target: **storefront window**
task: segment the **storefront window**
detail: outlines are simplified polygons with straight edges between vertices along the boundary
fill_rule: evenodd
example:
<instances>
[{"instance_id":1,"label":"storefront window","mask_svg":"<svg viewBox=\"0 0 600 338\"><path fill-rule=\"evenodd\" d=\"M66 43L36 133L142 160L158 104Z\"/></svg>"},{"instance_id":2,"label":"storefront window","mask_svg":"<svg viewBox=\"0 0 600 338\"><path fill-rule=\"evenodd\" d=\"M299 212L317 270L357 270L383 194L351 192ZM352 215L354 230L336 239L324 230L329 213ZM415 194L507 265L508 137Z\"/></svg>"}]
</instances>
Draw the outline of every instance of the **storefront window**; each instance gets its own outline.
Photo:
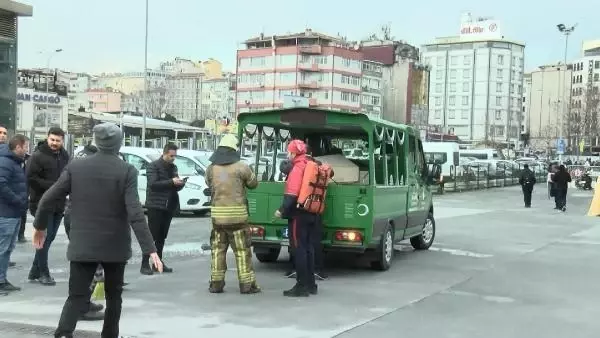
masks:
<instances>
[{"instance_id":1,"label":"storefront window","mask_svg":"<svg viewBox=\"0 0 600 338\"><path fill-rule=\"evenodd\" d=\"M0 124L7 126L9 130L14 130L16 126L16 88L17 66L16 61L17 57L16 52L17 52L16 45L14 41L7 40L0 37Z\"/></svg>"}]
</instances>

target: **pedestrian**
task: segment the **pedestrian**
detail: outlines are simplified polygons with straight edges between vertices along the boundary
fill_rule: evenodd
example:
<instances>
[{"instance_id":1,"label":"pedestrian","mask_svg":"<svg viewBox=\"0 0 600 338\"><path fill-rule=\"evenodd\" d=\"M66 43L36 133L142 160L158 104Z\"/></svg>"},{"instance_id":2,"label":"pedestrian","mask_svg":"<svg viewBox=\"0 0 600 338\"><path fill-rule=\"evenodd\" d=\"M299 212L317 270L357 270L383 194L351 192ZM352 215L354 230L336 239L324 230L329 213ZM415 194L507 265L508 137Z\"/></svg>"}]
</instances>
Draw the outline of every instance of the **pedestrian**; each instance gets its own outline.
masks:
<instances>
[{"instance_id":1,"label":"pedestrian","mask_svg":"<svg viewBox=\"0 0 600 338\"><path fill-rule=\"evenodd\" d=\"M30 157L26 170L30 193L29 208L32 215L36 215L38 204L44 193L56 182L69 161L69 156L63 146L65 132L56 126L49 129L46 140L39 143L38 148ZM48 264L49 251L58 231L63 217L66 199L53 201L52 210L52 214L46 220L50 223L46 225L47 233L43 247L36 250L35 256L28 277L29 281L36 281L43 285L50 286L56 285L54 279L51 277Z\"/></svg>"},{"instance_id":2,"label":"pedestrian","mask_svg":"<svg viewBox=\"0 0 600 338\"><path fill-rule=\"evenodd\" d=\"M7 144L8 140L8 131L6 127L2 125L0 125L0 145L4 145ZM13 267L16 266L16 263L11 261L8 264L9 267Z\"/></svg>"},{"instance_id":3,"label":"pedestrian","mask_svg":"<svg viewBox=\"0 0 600 338\"><path fill-rule=\"evenodd\" d=\"M22 168L24 157L28 150L28 139L22 135L14 135L7 144L0 145L0 295L6 295L10 292L18 291L21 289L13 285L7 280L7 272L9 265L11 253L14 249L17 240L20 223L21 215L27 208L27 186L25 174Z\"/></svg>"},{"instance_id":4,"label":"pedestrian","mask_svg":"<svg viewBox=\"0 0 600 338\"><path fill-rule=\"evenodd\" d=\"M323 246L321 241L322 237L323 227L322 221L318 223L314 238L315 276L315 278L322 281L328 279L328 275L324 271L324 267ZM293 246L291 244L288 248L289 254L290 269L283 275L288 278L296 278L297 276L295 265L295 262L293 250ZM292 161L285 160L280 163L279 171L284 175L286 182L293 165ZM292 235L289 230L292 225L292 220L291 217L288 221L288 236Z\"/></svg>"},{"instance_id":5,"label":"pedestrian","mask_svg":"<svg viewBox=\"0 0 600 338\"><path fill-rule=\"evenodd\" d=\"M209 293L223 293L225 284L225 275L227 270L226 257L227 251L230 244L235 255L240 293L245 294L259 293L261 290L257 283L252 261L251 242L251 231L248 222L248 208L246 196L247 189L255 189L258 184L257 177L250 167L241 160L238 150L239 142L236 136L232 134L226 134L222 138L217 149L209 159L211 163L206 170L205 180L211 192L211 216L212 220L211 243L211 274L209 286Z\"/></svg>"},{"instance_id":6,"label":"pedestrian","mask_svg":"<svg viewBox=\"0 0 600 338\"><path fill-rule=\"evenodd\" d=\"M556 168L554 164L550 164L548 168L547 178L548 194L548 200L552 197L554 197L555 191L555 184L552 180L552 178L555 172L556 172Z\"/></svg>"},{"instance_id":7,"label":"pedestrian","mask_svg":"<svg viewBox=\"0 0 600 338\"><path fill-rule=\"evenodd\" d=\"M147 210L148 222L158 254L162 261L164 247L174 213L179 209L179 199L178 192L185 186L185 181L179 177L177 168L174 162L177 155L178 146L170 143L164 147L162 155L160 158L150 163L146 171L147 181L147 193L145 205ZM143 255L140 272L145 275L151 275L158 270L149 264L149 256ZM172 268L168 267L163 262L163 272L168 273L174 272Z\"/></svg>"},{"instance_id":8,"label":"pedestrian","mask_svg":"<svg viewBox=\"0 0 600 338\"><path fill-rule=\"evenodd\" d=\"M571 176L564 165L561 164L559 167L557 172L553 175L552 179L556 186L555 199L556 209L564 212L566 211L567 197L568 185L572 180Z\"/></svg>"},{"instance_id":9,"label":"pedestrian","mask_svg":"<svg viewBox=\"0 0 600 338\"><path fill-rule=\"evenodd\" d=\"M63 201L69 194L71 205L71 220L70 239L67 251L67 257L70 262L69 294L62 311L55 337L72 337L78 320L85 310L89 297L89 289L98 265L102 265L105 275L106 310L101 337L112 338L119 337L119 322L121 317L123 282L125 266L132 254L130 226L134 232L143 253L149 255L158 271L162 271L162 265L156 251L139 199L137 188L138 172L133 166L121 160L117 155L123 140L122 132L116 124L104 123L95 126L93 131L98 153L72 162L61 175L57 182L44 194L39 202L34 223L33 243L36 248L44 247L47 227L53 223L48 220L53 218L56 201Z\"/></svg>"},{"instance_id":10,"label":"pedestrian","mask_svg":"<svg viewBox=\"0 0 600 338\"><path fill-rule=\"evenodd\" d=\"M296 284L290 289L283 292L283 295L289 297L306 297L310 294L317 294L318 290L315 279L314 258L314 244L316 233L316 223L320 222L320 216L308 213L298 207L298 197L300 193L303 181L304 172L307 165L307 148L305 143L301 140L295 139L288 144L288 157L292 162L293 166L286 181L282 205L273 215L277 218L291 219L290 228L290 243L293 247L293 253L296 271Z\"/></svg>"},{"instance_id":11,"label":"pedestrian","mask_svg":"<svg viewBox=\"0 0 600 338\"><path fill-rule=\"evenodd\" d=\"M102 304L98 304L91 301L91 296L97 282L99 281L103 281L103 273L102 266L99 264L95 275L89 289L90 296L83 312L79 319L86 321L90 321L103 320L105 315L101 312L104 307ZM71 217L71 203L69 197L67 197L64 214L64 219L63 221L67 237L70 241ZM90 143L88 143L81 152L75 155L75 158L83 158L95 154L99 149Z\"/></svg>"},{"instance_id":12,"label":"pedestrian","mask_svg":"<svg viewBox=\"0 0 600 338\"><path fill-rule=\"evenodd\" d=\"M534 186L536 182L536 178L534 173L530 169L528 164L524 164L523 169L520 174L519 181L520 186L521 184L524 200L525 208L530 208L531 206L532 194Z\"/></svg>"}]
</instances>

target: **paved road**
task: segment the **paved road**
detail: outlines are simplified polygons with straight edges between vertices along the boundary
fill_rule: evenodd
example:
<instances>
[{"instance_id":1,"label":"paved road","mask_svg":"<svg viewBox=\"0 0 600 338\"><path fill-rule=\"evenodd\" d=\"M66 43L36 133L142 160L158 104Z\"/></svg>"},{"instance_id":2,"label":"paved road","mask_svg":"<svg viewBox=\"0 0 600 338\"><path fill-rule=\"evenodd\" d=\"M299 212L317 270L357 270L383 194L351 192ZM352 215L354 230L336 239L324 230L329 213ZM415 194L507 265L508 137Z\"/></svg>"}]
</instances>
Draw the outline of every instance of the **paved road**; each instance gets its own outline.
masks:
<instances>
[{"instance_id":1,"label":"paved road","mask_svg":"<svg viewBox=\"0 0 600 338\"><path fill-rule=\"evenodd\" d=\"M276 338L365 337L446 338L569 337L598 337L600 309L598 254L600 232L597 219L584 216L592 193L571 190L568 213L554 212L541 185L535 193L533 209L523 209L519 190L515 187L440 196L436 199L437 236L435 246L428 252L413 252L409 247L399 246L394 266L388 272L380 273L342 262L331 262L331 279L320 284L320 296L303 299L288 299L281 296L281 291L292 285L292 280L283 278L284 263L269 265L257 263L258 280L265 291L261 295L244 296L238 295L233 260L231 260L226 294L212 295L207 293L209 260L201 245L208 239L209 225L207 218L178 218L173 224L167 260L176 271L173 275L141 276L138 272L139 257L128 270L126 279L131 285L125 295L123 318L121 324L122 334L138 337L192 338L208 335L219 337ZM20 246L13 257L19 266L9 271L12 281L25 287L21 293L0 298L0 337L43 338L55 325L66 295L67 265L65 258L66 237L60 235L51 253L51 266L58 283L57 287L45 287L24 282L32 250L29 244ZM80 323L79 329L98 332L101 323Z\"/></svg>"}]
</instances>

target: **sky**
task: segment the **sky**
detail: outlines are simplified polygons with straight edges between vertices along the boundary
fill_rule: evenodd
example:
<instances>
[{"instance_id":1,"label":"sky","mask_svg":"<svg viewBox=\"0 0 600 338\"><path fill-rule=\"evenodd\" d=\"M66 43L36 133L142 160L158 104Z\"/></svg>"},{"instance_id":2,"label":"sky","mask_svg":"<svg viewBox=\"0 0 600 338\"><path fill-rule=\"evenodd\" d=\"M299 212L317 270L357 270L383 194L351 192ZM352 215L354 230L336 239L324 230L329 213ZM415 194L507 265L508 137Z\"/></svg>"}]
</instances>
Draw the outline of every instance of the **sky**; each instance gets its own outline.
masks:
<instances>
[{"instance_id":1,"label":"sky","mask_svg":"<svg viewBox=\"0 0 600 338\"><path fill-rule=\"evenodd\" d=\"M500 21L501 28L506 38L526 43L525 69L531 70L540 65L562 61L564 52L564 36L557 31L556 24L578 25L569 40L568 59L579 58L582 40L600 39L600 24L598 24L596 0L527 0L506 0L493 2L465 0L440 0L402 1L386 0L353 2L346 0L309 0L286 2L274 0L168 0L149 0L148 66L153 69L162 61L180 57L197 61L213 58L222 61L224 70L235 70L236 50L241 42L262 32L268 35L302 31L306 28L332 35L340 34L351 40L359 40L380 31L381 26L389 24L394 37L417 46L433 41L434 37L458 35L461 13L470 12L475 16L491 16ZM63 49L61 53L51 56L50 67L95 74L106 72L141 71L144 66L145 0L16 0L33 6L33 17L19 18L19 67L46 67L51 51Z\"/></svg>"}]
</instances>

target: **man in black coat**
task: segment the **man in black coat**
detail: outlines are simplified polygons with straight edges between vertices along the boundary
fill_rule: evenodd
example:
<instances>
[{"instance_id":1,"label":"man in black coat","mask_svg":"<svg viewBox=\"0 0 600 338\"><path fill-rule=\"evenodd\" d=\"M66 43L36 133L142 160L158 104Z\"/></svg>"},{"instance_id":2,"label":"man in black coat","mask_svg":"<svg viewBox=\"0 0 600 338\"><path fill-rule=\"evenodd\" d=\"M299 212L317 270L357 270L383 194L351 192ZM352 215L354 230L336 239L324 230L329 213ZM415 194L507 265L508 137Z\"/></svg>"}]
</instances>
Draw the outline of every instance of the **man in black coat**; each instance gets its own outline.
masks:
<instances>
[{"instance_id":1,"label":"man in black coat","mask_svg":"<svg viewBox=\"0 0 600 338\"><path fill-rule=\"evenodd\" d=\"M28 181L30 194L29 199L29 208L32 215L36 214L39 202L45 192L56 182L69 161L69 156L63 146L65 132L57 127L53 127L48 130L48 135L46 140L38 144L38 148L31 156L27 164L26 173ZM37 250L28 277L30 281L37 281L43 285L55 286L55 281L50 275L48 264L48 258L50 247L57 233L63 217L66 200L64 199L54 201L51 215L46 219L48 223L45 228L47 229L47 235L43 247Z\"/></svg>"},{"instance_id":2,"label":"man in black coat","mask_svg":"<svg viewBox=\"0 0 600 338\"><path fill-rule=\"evenodd\" d=\"M532 195L534 186L536 183L536 177L534 173L530 169L528 164L524 164L523 169L519 177L519 183L522 187L522 192L523 192L525 208L531 208Z\"/></svg>"},{"instance_id":3,"label":"man in black coat","mask_svg":"<svg viewBox=\"0 0 600 338\"><path fill-rule=\"evenodd\" d=\"M147 179L147 194L145 206L146 206L149 226L152 233L158 256L162 259L163 250L174 212L179 208L179 199L178 192L184 187L185 183L178 175L178 170L174 163L178 149L176 145L172 144L168 144L164 147L162 156L157 160L150 163L146 171ZM156 271L156 267L150 267L148 255L143 255L140 272L146 275L151 275ZM169 273L174 270L163 264L163 272Z\"/></svg>"},{"instance_id":4,"label":"man in black coat","mask_svg":"<svg viewBox=\"0 0 600 338\"><path fill-rule=\"evenodd\" d=\"M102 265L105 275L106 307L102 337L118 337L121 311L124 272L126 263L132 255L130 226L133 229L143 253L150 256L158 271L162 271L162 264L157 254L139 199L137 188L138 172L133 166L121 160L117 155L123 139L119 126L109 123L104 123L94 127L94 135L98 153L72 162L61 175L57 182L43 195L39 203L34 223L33 243L36 248L44 247L46 231L54 212L56 203L70 196L71 227L67 256L70 262L69 294L63 309L55 337L72 337L77 321L86 308L89 297L89 287L94 277L98 264Z\"/></svg>"},{"instance_id":5,"label":"man in black coat","mask_svg":"<svg viewBox=\"0 0 600 338\"><path fill-rule=\"evenodd\" d=\"M555 199L556 209L565 212L566 210L567 199L568 185L572 180L570 175L565 166L561 164L557 172L552 176L552 180L555 184Z\"/></svg>"}]
</instances>

